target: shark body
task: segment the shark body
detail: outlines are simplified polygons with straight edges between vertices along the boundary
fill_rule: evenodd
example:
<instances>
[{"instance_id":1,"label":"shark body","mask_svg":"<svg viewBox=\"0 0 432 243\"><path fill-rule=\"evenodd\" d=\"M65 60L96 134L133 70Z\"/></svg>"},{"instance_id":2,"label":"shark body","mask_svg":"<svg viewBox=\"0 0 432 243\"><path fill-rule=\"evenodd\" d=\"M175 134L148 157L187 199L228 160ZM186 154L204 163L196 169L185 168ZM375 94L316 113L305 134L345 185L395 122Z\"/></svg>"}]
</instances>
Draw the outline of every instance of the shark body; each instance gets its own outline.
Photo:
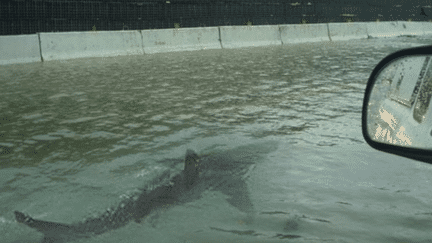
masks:
<instances>
[{"instance_id":1,"label":"shark body","mask_svg":"<svg viewBox=\"0 0 432 243\"><path fill-rule=\"evenodd\" d=\"M232 196L227 201L241 210L246 204L250 208L251 204L247 194L247 189L240 175L244 175L251 167L251 163L242 164L221 158L217 158L208 159L212 156L204 158L205 164L200 163L200 158L193 150L187 150L184 163L184 170L180 173L176 175L163 175L159 181L161 185L149 191L143 190L136 197L124 199L118 207L109 209L103 214L96 218L89 218L82 222L73 224L68 224L45 221L34 219L30 216L18 211L14 211L16 222L24 224L44 234L43 243L58 243L65 242L80 238L88 238L126 225L131 221L139 222L154 209L163 206L173 205L187 197L187 200L193 200L205 190L212 189L221 190L224 194ZM229 181L234 186L230 186L228 192L221 187L221 183ZM232 190L237 187L237 191ZM238 173L230 173L234 171Z\"/></svg>"}]
</instances>

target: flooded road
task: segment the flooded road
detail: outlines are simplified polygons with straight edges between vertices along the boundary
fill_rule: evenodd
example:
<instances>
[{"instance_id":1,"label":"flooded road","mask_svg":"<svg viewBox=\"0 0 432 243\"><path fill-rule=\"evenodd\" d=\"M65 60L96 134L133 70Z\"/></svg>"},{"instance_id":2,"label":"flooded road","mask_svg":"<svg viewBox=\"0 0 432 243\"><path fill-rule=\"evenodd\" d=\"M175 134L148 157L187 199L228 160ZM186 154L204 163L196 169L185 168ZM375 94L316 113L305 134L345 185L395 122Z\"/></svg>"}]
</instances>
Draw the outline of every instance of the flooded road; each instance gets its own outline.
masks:
<instances>
[{"instance_id":1,"label":"flooded road","mask_svg":"<svg viewBox=\"0 0 432 243\"><path fill-rule=\"evenodd\" d=\"M224 161L254 163L254 169L244 181L233 188L247 191L248 210L243 210L226 184L203 191L200 196L173 207L156 211L140 223L132 222L120 229L77 242L128 242L145 240L149 242L219 242L237 240L241 242L283 241L298 242L333 242L412 242L429 240L432 219L430 211L432 167L373 150L365 142L361 133L361 106L368 77L377 63L390 53L405 48L432 44L431 37L372 39L225 50L214 50L107 58L95 58L16 65L0 66L2 97L0 101L0 235L5 235L6 242L37 242L43 235L14 221L13 210L23 211L38 219L66 223L78 222L90 216L95 217L124 197L132 194L168 170L181 167L181 159L189 147L201 155L228 156L231 160Z\"/></svg>"}]
</instances>

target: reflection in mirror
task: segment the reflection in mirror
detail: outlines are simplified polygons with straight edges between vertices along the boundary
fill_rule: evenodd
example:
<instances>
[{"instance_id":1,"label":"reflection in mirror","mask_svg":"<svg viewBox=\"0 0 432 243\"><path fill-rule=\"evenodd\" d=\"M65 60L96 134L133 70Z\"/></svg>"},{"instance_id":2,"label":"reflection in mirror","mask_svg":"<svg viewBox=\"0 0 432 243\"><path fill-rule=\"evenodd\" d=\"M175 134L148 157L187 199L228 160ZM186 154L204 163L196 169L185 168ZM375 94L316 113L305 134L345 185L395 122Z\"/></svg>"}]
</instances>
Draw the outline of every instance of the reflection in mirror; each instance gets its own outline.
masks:
<instances>
[{"instance_id":1,"label":"reflection in mirror","mask_svg":"<svg viewBox=\"0 0 432 243\"><path fill-rule=\"evenodd\" d=\"M397 59L391 62L380 71L377 76L368 102L367 117L367 125L368 135L373 141L413 148L428 149L432 148L432 108L430 104L432 92L432 67L431 56L409 56Z\"/></svg>"}]
</instances>

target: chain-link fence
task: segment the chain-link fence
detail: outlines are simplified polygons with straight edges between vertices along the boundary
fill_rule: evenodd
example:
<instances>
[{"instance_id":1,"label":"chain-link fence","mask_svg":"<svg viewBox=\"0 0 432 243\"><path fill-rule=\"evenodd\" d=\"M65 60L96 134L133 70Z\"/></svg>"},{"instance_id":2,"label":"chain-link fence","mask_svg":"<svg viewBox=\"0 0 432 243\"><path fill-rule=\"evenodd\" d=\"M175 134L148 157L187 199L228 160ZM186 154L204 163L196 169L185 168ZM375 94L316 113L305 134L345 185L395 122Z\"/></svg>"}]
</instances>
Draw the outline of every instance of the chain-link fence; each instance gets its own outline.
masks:
<instances>
[{"instance_id":1,"label":"chain-link fence","mask_svg":"<svg viewBox=\"0 0 432 243\"><path fill-rule=\"evenodd\" d=\"M193 27L237 25L265 25L310 23L374 21L378 18L382 21L399 20L411 20L415 21L429 19L430 1L417 2L404 0L395 1L359 0L311 0L307 1L299 0L165 0L132 1L128 0L101 1L64 0L2 0L0 4L0 35L8 35L31 34L39 32L55 32L109 30L130 30Z\"/></svg>"}]
</instances>

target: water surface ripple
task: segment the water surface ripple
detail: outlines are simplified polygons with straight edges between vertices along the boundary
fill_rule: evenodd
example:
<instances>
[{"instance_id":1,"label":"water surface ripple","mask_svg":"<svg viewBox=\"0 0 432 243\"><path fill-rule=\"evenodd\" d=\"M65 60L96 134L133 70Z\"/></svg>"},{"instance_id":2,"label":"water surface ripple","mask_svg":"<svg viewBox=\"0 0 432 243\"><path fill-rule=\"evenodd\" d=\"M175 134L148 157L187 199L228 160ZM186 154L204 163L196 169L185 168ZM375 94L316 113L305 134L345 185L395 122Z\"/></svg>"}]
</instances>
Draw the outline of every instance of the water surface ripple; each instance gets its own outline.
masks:
<instances>
[{"instance_id":1,"label":"water surface ripple","mask_svg":"<svg viewBox=\"0 0 432 243\"><path fill-rule=\"evenodd\" d=\"M0 190L1 194L0 215L0 232L6 242L36 242L34 232L20 227L12 219L14 210L28 213L36 219L73 224L87 218L98 218L108 207L116 207L123 198L137 194L139 189L150 185L162 175L182 170L182 158L188 147L207 157L208 167L199 184L203 189L198 193L201 199L186 196L189 202L171 208L167 214L154 213L146 222L152 227L133 224L88 241L93 242L128 242L131 235L138 240L145 236L149 242L163 242L170 233L174 240L180 235L185 239L196 233L197 237L225 237L232 242L234 235L263 236L280 239L293 237L308 241L312 237L346 239L358 238L360 242L389 242L388 235L383 236L379 226L388 225L390 232L412 223L411 216L417 221L429 214L427 203L430 189L423 182L430 178L430 171L378 152L372 153L366 146L361 133L361 105L368 77L377 63L388 54L401 49L431 43L430 37L372 39L236 49L215 50L104 58L95 58L27 64L0 66ZM409 229L422 239L429 234L429 229ZM238 177L256 166L249 181ZM399 233L397 241L408 241ZM256 219L242 217L245 212ZM228 168L218 170L213 169L223 165ZM398 164L390 167L390 160ZM278 146L268 141L284 144ZM383 221L369 220L376 217ZM398 172L410 171L410 175Z\"/></svg>"},{"instance_id":2,"label":"water surface ripple","mask_svg":"<svg viewBox=\"0 0 432 243\"><path fill-rule=\"evenodd\" d=\"M171 147L197 137L230 134L259 138L271 136L297 143L324 146L363 143L360 131L360 114L364 89L369 75L378 61L395 50L402 48L401 44L391 45L390 41L372 39L351 41L304 44L229 50L217 50L106 58L97 58L4 66L0 67L2 92L0 103L0 125L2 166L14 166L62 160L88 162L92 163L127 154Z\"/></svg>"}]
</instances>

